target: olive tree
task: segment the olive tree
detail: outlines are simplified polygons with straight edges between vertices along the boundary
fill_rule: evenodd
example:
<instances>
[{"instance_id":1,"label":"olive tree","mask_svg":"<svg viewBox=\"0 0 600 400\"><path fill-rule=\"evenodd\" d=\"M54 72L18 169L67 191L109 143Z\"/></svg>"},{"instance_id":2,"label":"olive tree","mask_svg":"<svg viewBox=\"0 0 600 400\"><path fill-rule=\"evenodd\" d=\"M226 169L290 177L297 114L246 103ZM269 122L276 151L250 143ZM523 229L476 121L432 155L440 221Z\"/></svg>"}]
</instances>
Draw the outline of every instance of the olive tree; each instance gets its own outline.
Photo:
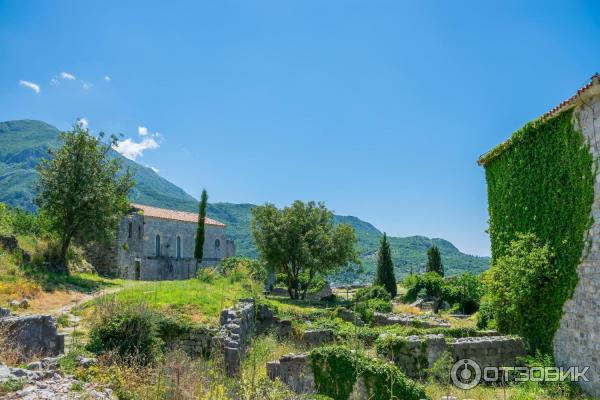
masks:
<instances>
[{"instance_id":1,"label":"olive tree","mask_svg":"<svg viewBox=\"0 0 600 400\"><path fill-rule=\"evenodd\" d=\"M67 272L66 263L67 252L74 237L84 242L109 238L114 234L119 220L129 209L128 193L134 184L130 171L120 173L121 164L112 153L111 147L116 145L117 138L113 135L108 142L103 142L104 136L102 132L98 137L90 135L89 131L80 124L75 124L72 130L59 134L63 144L60 148L49 150L51 156L37 165L40 174L36 202L40 207L42 212L49 218L50 226L58 235L60 244L56 266L61 272Z\"/></svg>"},{"instance_id":2,"label":"olive tree","mask_svg":"<svg viewBox=\"0 0 600 400\"><path fill-rule=\"evenodd\" d=\"M289 295L293 299L303 299L317 276L323 277L342 268L350 262L359 262L354 247L356 240L353 228L346 224L335 225L333 215L322 203L295 201L291 206L280 209L269 203L252 209L252 230L254 241L261 257L270 267L286 276Z\"/></svg>"}]
</instances>

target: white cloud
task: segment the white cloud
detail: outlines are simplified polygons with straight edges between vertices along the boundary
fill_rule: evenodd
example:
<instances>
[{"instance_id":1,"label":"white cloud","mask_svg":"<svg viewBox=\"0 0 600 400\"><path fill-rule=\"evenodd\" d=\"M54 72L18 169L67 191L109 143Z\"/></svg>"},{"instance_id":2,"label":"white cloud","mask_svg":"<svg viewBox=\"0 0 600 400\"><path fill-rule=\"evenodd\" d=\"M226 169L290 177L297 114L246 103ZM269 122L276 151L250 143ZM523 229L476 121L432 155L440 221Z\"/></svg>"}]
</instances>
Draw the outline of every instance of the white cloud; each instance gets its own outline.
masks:
<instances>
[{"instance_id":1,"label":"white cloud","mask_svg":"<svg viewBox=\"0 0 600 400\"><path fill-rule=\"evenodd\" d=\"M76 79L74 75L67 72L61 72L60 74L60 78L66 80L74 80Z\"/></svg>"},{"instance_id":2,"label":"white cloud","mask_svg":"<svg viewBox=\"0 0 600 400\"><path fill-rule=\"evenodd\" d=\"M148 133L148 128L147 128L143 126L138 126L138 134L141 136L147 136L149 132Z\"/></svg>"},{"instance_id":3,"label":"white cloud","mask_svg":"<svg viewBox=\"0 0 600 400\"><path fill-rule=\"evenodd\" d=\"M53 86L57 86L61 83L60 82L58 79L54 78L53 78L50 80L50 84Z\"/></svg>"},{"instance_id":4,"label":"white cloud","mask_svg":"<svg viewBox=\"0 0 600 400\"><path fill-rule=\"evenodd\" d=\"M156 173L158 174L159 173L159 169L155 167L148 165L146 166L151 169Z\"/></svg>"},{"instance_id":5,"label":"white cloud","mask_svg":"<svg viewBox=\"0 0 600 400\"><path fill-rule=\"evenodd\" d=\"M24 80L20 80L19 83L19 84L32 90L37 94L41 93L40 92L40 87L38 84Z\"/></svg>"},{"instance_id":6,"label":"white cloud","mask_svg":"<svg viewBox=\"0 0 600 400\"><path fill-rule=\"evenodd\" d=\"M108 82L111 81L111 77L107 75L105 77L104 75L104 80Z\"/></svg>"},{"instance_id":7,"label":"white cloud","mask_svg":"<svg viewBox=\"0 0 600 400\"><path fill-rule=\"evenodd\" d=\"M82 82L82 86L84 90L88 90L92 88L93 85L91 83L83 81L80 82Z\"/></svg>"},{"instance_id":8,"label":"white cloud","mask_svg":"<svg viewBox=\"0 0 600 400\"><path fill-rule=\"evenodd\" d=\"M77 122L83 129L87 129L89 125L89 120L87 118L83 117L77 120Z\"/></svg>"},{"instance_id":9,"label":"white cloud","mask_svg":"<svg viewBox=\"0 0 600 400\"><path fill-rule=\"evenodd\" d=\"M159 148L158 142L152 138L145 138L139 142L136 142L129 138L122 141L118 141L116 146L114 147L116 151L120 153L127 158L134 160L143 155L144 150Z\"/></svg>"}]
</instances>

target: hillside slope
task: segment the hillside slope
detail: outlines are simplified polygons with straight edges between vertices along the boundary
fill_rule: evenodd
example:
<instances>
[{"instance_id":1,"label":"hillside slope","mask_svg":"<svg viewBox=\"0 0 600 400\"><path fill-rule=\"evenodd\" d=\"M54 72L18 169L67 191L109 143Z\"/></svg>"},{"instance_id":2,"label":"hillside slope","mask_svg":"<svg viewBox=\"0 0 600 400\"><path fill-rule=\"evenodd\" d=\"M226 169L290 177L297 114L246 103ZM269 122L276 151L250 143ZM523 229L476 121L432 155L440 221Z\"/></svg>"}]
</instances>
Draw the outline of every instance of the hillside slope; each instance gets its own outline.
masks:
<instances>
[{"instance_id":1,"label":"hillside slope","mask_svg":"<svg viewBox=\"0 0 600 400\"><path fill-rule=\"evenodd\" d=\"M28 120L0 122L0 201L19 208L34 210L35 184L37 177L35 167L42 158L46 157L48 148L59 146L58 129L42 121ZM399 276L418 269L426 262L426 251L433 243L439 246L446 269L451 274L467 271L478 273L488 268L489 261L488 257L478 257L461 253L454 245L443 239L431 239L420 236L410 237L390 237L392 256ZM197 200L177 186L157 174L152 170L122 156L116 152L112 152L112 156L120 160L125 168L132 170L137 184L130 194L131 201L160 207L178 209L193 212L197 212ZM228 235L235 240L238 254L243 256L256 257L256 252L251 239L250 224L252 204L213 203L208 206L208 215L228 225ZM382 233L371 224L353 216L336 216L336 223L347 223L355 227L364 273L360 274L348 272L339 275L338 279L345 281L370 279L374 271L378 245Z\"/></svg>"}]
</instances>

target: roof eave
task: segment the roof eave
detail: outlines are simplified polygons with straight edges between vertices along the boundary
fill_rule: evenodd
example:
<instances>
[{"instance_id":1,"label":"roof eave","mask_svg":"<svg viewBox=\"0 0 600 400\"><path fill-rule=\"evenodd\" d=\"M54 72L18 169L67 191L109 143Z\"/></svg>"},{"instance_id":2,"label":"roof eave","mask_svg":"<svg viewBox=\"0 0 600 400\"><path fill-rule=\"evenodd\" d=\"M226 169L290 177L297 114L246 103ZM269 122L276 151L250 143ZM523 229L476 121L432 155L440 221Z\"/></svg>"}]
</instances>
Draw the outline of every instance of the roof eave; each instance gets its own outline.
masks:
<instances>
[{"instance_id":1,"label":"roof eave","mask_svg":"<svg viewBox=\"0 0 600 400\"><path fill-rule=\"evenodd\" d=\"M596 73L587 84L578 90L575 95L564 101L540 117L541 120L553 118L561 113L577 106L585 103L585 100L600 94L600 74ZM510 138L496 146L489 151L480 156L476 163L480 166L484 166L510 148L514 142Z\"/></svg>"}]
</instances>

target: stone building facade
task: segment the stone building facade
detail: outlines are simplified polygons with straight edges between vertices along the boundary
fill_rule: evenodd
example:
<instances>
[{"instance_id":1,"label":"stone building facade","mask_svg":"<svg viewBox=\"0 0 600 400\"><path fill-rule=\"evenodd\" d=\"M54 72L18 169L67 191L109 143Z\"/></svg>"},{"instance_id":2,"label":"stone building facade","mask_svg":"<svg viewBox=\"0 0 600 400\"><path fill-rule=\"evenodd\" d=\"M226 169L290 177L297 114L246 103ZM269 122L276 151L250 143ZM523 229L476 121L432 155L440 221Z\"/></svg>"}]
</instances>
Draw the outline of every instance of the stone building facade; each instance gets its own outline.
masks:
<instances>
[{"instance_id":1,"label":"stone building facade","mask_svg":"<svg viewBox=\"0 0 600 400\"><path fill-rule=\"evenodd\" d=\"M551 118L566 110L573 109L573 123L582 133L598 166L594 190L594 199L591 212L594 223L586 234L586 245L577 269L579 280L571 299L567 300L563 306L563 315L553 341L554 358L559 366L568 367L590 367L587 375L589 381L580 381L579 384L590 394L600 398L600 179L598 175L600 171L600 75L596 74L587 85L582 88L573 96L545 114L544 118Z\"/></svg>"},{"instance_id":2,"label":"stone building facade","mask_svg":"<svg viewBox=\"0 0 600 400\"><path fill-rule=\"evenodd\" d=\"M201 263L197 263L194 254L198 214L166 209L137 204L132 204L131 211L120 222L116 246L116 263L119 275L125 279L146 280L172 280L195 278L198 268L215 265L225 258L235 255L235 245L233 241L226 238L226 225L213 219L206 218L205 225L205 238L203 259Z\"/></svg>"}]
</instances>

